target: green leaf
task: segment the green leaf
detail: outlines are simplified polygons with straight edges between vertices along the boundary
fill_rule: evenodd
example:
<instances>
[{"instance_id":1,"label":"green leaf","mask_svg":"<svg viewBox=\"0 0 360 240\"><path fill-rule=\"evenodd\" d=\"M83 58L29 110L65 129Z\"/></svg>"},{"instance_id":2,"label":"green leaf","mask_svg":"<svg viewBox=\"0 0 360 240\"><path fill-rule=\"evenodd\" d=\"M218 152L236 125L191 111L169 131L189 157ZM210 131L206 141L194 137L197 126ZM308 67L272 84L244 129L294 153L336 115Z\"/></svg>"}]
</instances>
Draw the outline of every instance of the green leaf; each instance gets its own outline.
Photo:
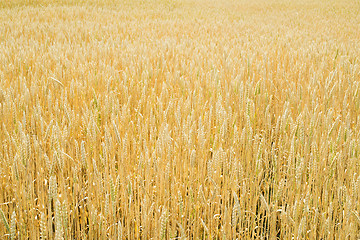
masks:
<instances>
[{"instance_id":1,"label":"green leaf","mask_svg":"<svg viewBox=\"0 0 360 240\"><path fill-rule=\"evenodd\" d=\"M2 210L0 208L0 212L2 220L9 234L10 234L10 228L5 216Z\"/></svg>"}]
</instances>

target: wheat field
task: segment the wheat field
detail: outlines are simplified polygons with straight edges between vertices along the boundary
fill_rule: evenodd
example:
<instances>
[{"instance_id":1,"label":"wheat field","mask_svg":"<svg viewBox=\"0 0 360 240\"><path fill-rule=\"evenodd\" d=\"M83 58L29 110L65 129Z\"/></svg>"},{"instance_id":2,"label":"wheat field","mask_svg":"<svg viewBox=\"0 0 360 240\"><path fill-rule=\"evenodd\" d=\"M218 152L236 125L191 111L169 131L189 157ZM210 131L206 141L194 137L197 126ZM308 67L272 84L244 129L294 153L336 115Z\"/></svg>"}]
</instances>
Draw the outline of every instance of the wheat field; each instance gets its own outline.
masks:
<instances>
[{"instance_id":1,"label":"wheat field","mask_svg":"<svg viewBox=\"0 0 360 240\"><path fill-rule=\"evenodd\" d=\"M253 1L243 0L123 0L0 0L0 239L351 239L360 239L360 2L356 0L257 0Z\"/></svg>"}]
</instances>

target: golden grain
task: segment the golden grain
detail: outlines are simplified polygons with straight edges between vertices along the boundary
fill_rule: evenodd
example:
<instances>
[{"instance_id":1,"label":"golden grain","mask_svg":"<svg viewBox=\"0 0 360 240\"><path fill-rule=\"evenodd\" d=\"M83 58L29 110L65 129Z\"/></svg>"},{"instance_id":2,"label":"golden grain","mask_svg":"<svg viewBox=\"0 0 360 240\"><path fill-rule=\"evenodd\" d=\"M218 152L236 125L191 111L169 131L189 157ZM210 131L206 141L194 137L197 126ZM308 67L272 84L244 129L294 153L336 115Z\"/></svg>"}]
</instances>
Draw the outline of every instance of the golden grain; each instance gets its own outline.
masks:
<instances>
[{"instance_id":1,"label":"golden grain","mask_svg":"<svg viewBox=\"0 0 360 240\"><path fill-rule=\"evenodd\" d=\"M208 0L152 0L146 1L92 0L86 1L64 0L0 0L0 191L0 239L221 239L355 239L359 238L360 105L359 90L360 84L359 3L354 0L333 1L235 0L214 1Z\"/></svg>"}]
</instances>

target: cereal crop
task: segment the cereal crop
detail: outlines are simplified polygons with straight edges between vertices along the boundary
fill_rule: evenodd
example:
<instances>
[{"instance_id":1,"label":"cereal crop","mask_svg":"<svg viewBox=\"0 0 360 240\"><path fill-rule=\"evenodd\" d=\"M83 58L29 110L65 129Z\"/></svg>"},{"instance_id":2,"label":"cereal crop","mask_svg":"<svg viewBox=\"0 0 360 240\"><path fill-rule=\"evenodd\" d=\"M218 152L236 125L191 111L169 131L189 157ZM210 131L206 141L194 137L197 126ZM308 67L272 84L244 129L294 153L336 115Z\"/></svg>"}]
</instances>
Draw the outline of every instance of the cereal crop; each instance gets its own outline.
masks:
<instances>
[{"instance_id":1,"label":"cereal crop","mask_svg":"<svg viewBox=\"0 0 360 240\"><path fill-rule=\"evenodd\" d=\"M360 2L356 0L254 0L87 0L0 0L0 239L351 239L360 239Z\"/></svg>"}]
</instances>

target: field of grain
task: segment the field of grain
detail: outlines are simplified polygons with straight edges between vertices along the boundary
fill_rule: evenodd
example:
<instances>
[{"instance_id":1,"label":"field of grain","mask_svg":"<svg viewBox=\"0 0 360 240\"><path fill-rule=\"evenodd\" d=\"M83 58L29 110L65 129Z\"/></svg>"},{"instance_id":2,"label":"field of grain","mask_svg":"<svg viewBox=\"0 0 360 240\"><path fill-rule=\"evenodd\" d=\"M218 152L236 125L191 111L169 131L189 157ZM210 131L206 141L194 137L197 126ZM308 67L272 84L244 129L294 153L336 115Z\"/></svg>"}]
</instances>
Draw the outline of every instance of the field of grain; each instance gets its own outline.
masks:
<instances>
[{"instance_id":1,"label":"field of grain","mask_svg":"<svg viewBox=\"0 0 360 240\"><path fill-rule=\"evenodd\" d=\"M132 1L110 0L0 0L0 239L351 239L359 239L360 232L360 2L356 0L297 0L238 0L136 0Z\"/></svg>"}]
</instances>

